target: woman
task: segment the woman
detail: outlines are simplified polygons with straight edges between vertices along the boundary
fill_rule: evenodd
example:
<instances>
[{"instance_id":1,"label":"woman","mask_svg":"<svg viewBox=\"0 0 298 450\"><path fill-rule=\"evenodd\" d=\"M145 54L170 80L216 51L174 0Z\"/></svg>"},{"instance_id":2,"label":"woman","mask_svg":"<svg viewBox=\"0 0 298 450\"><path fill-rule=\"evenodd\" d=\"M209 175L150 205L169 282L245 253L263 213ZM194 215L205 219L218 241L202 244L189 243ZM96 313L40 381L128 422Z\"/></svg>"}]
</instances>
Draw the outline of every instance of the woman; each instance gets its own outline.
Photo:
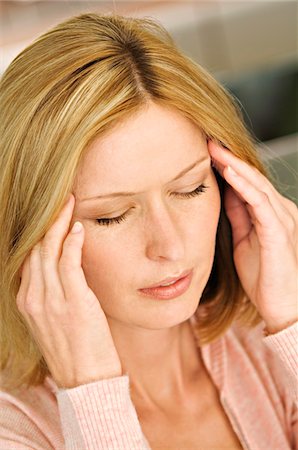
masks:
<instances>
[{"instance_id":1,"label":"woman","mask_svg":"<svg viewBox=\"0 0 298 450\"><path fill-rule=\"evenodd\" d=\"M65 21L39 38L13 61L1 79L1 132L3 147L1 154L1 342L0 449L155 449L260 448L297 449L297 404L295 400L295 339L297 335L296 275L297 269L297 209L294 203L277 192L271 183L231 97L207 72L180 52L165 29L151 19L126 18L118 15L83 14Z\"/></svg>"}]
</instances>

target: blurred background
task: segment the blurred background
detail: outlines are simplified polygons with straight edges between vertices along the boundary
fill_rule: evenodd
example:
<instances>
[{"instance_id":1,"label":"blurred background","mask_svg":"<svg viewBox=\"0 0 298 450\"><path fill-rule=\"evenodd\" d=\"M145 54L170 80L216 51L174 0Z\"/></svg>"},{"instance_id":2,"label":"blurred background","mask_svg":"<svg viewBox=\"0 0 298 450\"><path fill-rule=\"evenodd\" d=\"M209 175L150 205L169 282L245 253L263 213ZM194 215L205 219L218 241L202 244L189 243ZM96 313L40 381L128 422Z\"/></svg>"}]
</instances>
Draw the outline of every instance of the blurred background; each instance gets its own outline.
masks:
<instances>
[{"instance_id":1,"label":"blurred background","mask_svg":"<svg viewBox=\"0 0 298 450\"><path fill-rule=\"evenodd\" d=\"M273 182L280 191L298 204L298 101L297 97L298 75L298 1L276 1L263 0L237 1L212 0L206 1L126 1L116 0L110 1L30 0L0 1L0 49L1 53L0 75L16 55L39 35L66 18L81 12L97 11L106 13L113 12L134 17L151 17L160 21L171 34L179 48L190 57L210 71L236 98L241 108L247 126L258 141L259 154L271 172Z\"/></svg>"}]
</instances>

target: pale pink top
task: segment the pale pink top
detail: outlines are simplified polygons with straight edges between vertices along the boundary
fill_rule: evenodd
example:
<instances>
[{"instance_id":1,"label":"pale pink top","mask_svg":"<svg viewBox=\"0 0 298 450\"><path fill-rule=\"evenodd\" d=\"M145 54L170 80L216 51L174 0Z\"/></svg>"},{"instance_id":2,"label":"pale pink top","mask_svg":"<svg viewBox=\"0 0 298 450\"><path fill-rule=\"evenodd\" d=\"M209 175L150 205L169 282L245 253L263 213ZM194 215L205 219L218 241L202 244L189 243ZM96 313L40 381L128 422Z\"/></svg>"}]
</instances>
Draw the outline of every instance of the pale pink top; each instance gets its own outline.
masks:
<instances>
[{"instance_id":1,"label":"pale pink top","mask_svg":"<svg viewBox=\"0 0 298 450\"><path fill-rule=\"evenodd\" d=\"M297 375L298 325L297 323L275 334L263 337L264 321L252 329L244 328L234 323L225 334L214 342L201 347L202 358L208 372L218 390L220 400L230 422L245 450L298 450ZM130 396L129 375L125 375L98 381L70 389L58 389L52 379L47 377L43 385L20 391L13 396L0 391L0 450L54 450L140 450L151 449L143 433L136 410ZM194 317L190 321L194 325Z\"/></svg>"}]
</instances>

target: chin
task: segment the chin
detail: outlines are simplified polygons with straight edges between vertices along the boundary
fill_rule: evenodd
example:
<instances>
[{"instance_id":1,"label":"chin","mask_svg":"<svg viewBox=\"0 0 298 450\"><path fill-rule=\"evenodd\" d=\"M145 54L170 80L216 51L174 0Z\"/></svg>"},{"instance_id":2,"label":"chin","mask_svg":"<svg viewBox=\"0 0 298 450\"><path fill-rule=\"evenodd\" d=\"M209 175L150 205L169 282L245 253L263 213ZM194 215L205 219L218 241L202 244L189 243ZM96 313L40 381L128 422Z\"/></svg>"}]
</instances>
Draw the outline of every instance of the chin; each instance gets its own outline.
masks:
<instances>
[{"instance_id":1,"label":"chin","mask_svg":"<svg viewBox=\"0 0 298 450\"><path fill-rule=\"evenodd\" d=\"M144 328L153 330L169 328L176 326L186 321L195 314L199 304L200 297L197 295L183 297L172 300L155 300L155 302L162 302L159 308L153 308L150 312L150 308L146 308L145 314L140 312L138 323L137 325ZM134 322L136 322L136 311L134 314ZM143 316L141 320L141 315Z\"/></svg>"}]
</instances>

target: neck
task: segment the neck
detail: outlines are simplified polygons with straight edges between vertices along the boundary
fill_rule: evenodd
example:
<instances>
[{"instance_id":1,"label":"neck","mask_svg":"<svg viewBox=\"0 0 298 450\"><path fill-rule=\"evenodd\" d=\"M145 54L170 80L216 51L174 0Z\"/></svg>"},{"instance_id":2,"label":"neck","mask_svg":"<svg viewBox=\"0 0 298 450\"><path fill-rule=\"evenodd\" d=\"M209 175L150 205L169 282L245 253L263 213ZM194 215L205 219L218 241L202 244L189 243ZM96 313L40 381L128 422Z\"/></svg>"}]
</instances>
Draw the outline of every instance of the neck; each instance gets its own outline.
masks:
<instances>
[{"instance_id":1,"label":"neck","mask_svg":"<svg viewBox=\"0 0 298 450\"><path fill-rule=\"evenodd\" d=\"M198 382L199 377L203 370L203 366L199 349L194 337L191 324L187 321L170 328L155 330L130 326L108 318L110 329L121 361L123 372L129 375L132 400L149 408L159 407L170 400L183 403L194 384Z\"/></svg>"}]
</instances>

